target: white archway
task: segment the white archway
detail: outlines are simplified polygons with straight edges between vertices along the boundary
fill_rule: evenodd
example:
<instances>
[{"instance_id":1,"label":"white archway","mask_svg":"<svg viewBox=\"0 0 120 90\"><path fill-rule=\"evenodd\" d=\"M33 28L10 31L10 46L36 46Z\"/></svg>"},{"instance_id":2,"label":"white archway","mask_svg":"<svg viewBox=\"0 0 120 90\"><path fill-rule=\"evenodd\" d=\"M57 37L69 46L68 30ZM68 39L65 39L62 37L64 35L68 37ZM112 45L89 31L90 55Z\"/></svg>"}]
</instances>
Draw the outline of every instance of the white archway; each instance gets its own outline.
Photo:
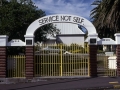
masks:
<instances>
[{"instance_id":1,"label":"white archway","mask_svg":"<svg viewBox=\"0 0 120 90\"><path fill-rule=\"evenodd\" d=\"M93 24L88 20L80 16L65 14L54 14L56 15L51 15L45 16L36 20L32 23L31 23L27 29L26 34L26 36L31 35L29 36L34 36L34 32L40 27L47 24L52 23L60 23L58 22L63 23L61 22L68 23L79 24L86 28L88 30L88 34L95 34L96 32L96 30Z\"/></svg>"},{"instance_id":2,"label":"white archway","mask_svg":"<svg viewBox=\"0 0 120 90\"><path fill-rule=\"evenodd\" d=\"M27 29L25 36L25 41L27 46L33 46L34 44L34 34L37 29L44 25L51 23L71 23L75 24L80 25L87 29L88 33L88 35L92 35L96 34L96 30L93 24L88 20L80 16L65 14L54 14L56 15L51 15L45 16L36 20L32 23L31 23Z\"/></svg>"}]
</instances>

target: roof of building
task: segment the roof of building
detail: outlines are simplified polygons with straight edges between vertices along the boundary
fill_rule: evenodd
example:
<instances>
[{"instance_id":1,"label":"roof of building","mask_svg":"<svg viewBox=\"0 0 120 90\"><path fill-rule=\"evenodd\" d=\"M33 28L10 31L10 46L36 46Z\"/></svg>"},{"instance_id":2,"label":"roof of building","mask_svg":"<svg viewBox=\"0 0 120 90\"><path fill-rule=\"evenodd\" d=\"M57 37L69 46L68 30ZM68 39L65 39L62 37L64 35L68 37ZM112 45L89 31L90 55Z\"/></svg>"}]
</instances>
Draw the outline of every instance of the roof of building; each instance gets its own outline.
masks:
<instances>
[{"instance_id":1,"label":"roof of building","mask_svg":"<svg viewBox=\"0 0 120 90\"><path fill-rule=\"evenodd\" d=\"M67 23L54 23L54 24L57 28L58 29L60 30L60 34L65 34L63 35L71 34L69 35L74 34L74 35L77 34L83 34L81 35L85 34L80 28L79 29L77 24ZM52 39L56 39L56 38L50 35L48 35L47 38Z\"/></svg>"},{"instance_id":2,"label":"roof of building","mask_svg":"<svg viewBox=\"0 0 120 90\"><path fill-rule=\"evenodd\" d=\"M86 33L82 32L83 31L79 29L77 24L67 23L57 23L53 24L56 25L56 26L60 31L61 34L84 34Z\"/></svg>"}]
</instances>

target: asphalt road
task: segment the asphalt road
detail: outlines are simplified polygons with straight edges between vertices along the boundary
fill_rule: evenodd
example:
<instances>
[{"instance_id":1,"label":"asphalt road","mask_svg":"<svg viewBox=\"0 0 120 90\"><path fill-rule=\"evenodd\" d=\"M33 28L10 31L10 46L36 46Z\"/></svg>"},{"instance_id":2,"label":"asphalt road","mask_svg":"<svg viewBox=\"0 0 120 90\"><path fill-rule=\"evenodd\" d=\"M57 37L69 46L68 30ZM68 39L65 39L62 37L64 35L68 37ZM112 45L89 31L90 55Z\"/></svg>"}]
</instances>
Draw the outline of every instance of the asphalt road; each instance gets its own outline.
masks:
<instances>
[{"instance_id":1,"label":"asphalt road","mask_svg":"<svg viewBox=\"0 0 120 90\"><path fill-rule=\"evenodd\" d=\"M1 84L0 86L0 90L86 90L86 88L90 88L101 87L111 87L113 86L108 83L111 82L118 81L118 78L102 77L96 77L94 78L89 78L73 79L64 79L60 80L54 79L42 81L37 82L25 83L9 84Z\"/></svg>"}]
</instances>

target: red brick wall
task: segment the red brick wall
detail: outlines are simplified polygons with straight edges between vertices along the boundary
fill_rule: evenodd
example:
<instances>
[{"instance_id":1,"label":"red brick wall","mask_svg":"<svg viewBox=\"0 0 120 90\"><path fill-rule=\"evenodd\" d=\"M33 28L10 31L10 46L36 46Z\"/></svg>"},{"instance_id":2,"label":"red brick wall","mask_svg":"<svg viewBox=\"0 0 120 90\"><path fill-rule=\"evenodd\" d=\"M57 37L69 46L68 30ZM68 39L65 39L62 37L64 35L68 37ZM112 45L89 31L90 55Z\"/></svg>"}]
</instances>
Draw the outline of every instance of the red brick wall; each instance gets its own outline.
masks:
<instances>
[{"instance_id":1,"label":"red brick wall","mask_svg":"<svg viewBox=\"0 0 120 90\"><path fill-rule=\"evenodd\" d=\"M116 51L117 61L117 75L120 76L120 45L117 45Z\"/></svg>"},{"instance_id":2,"label":"red brick wall","mask_svg":"<svg viewBox=\"0 0 120 90\"><path fill-rule=\"evenodd\" d=\"M25 68L26 72L25 70L26 74L26 78L31 79L34 77L34 47L32 46L26 46L26 61Z\"/></svg>"},{"instance_id":3,"label":"red brick wall","mask_svg":"<svg viewBox=\"0 0 120 90\"><path fill-rule=\"evenodd\" d=\"M6 47L5 46L1 46L0 49L0 78L6 78Z\"/></svg>"},{"instance_id":4,"label":"red brick wall","mask_svg":"<svg viewBox=\"0 0 120 90\"><path fill-rule=\"evenodd\" d=\"M89 52L90 66L90 76L92 77L96 77L97 75L97 45L90 45L89 48Z\"/></svg>"}]
</instances>

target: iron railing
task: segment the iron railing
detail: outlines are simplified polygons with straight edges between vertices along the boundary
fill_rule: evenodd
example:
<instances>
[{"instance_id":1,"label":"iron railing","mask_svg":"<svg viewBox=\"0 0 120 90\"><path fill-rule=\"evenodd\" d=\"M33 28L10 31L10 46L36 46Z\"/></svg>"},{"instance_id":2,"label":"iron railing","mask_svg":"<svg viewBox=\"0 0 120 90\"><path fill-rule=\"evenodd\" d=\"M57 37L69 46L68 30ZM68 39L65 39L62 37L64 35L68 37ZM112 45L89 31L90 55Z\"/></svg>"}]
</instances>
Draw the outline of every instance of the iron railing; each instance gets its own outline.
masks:
<instances>
[{"instance_id":1,"label":"iron railing","mask_svg":"<svg viewBox=\"0 0 120 90\"><path fill-rule=\"evenodd\" d=\"M116 63L110 63L110 62L109 58L108 60L109 56L107 56L104 54L98 54L97 57L97 66L98 76L103 76L116 77L117 75L117 69L112 66L115 66L118 67L115 65L114 64L118 63L116 61L116 59L113 59L112 62L116 62Z\"/></svg>"},{"instance_id":2,"label":"iron railing","mask_svg":"<svg viewBox=\"0 0 120 90\"><path fill-rule=\"evenodd\" d=\"M69 45L56 44L52 45L45 44L41 46L39 51L36 51L35 60L35 71L34 69L35 73L35 76L89 76L89 62L88 49L88 45L84 46L85 45L78 45L74 44L69 46Z\"/></svg>"},{"instance_id":3,"label":"iron railing","mask_svg":"<svg viewBox=\"0 0 120 90\"><path fill-rule=\"evenodd\" d=\"M90 69L89 56L89 52L88 47L86 44L84 47L80 45L67 46L65 45L59 44L49 45L45 45L45 44L35 50L39 50L40 51L35 51L34 64L34 76L37 77L57 76L90 76ZM7 59L7 76L10 77L25 77L25 55L9 55ZM115 67L115 63L111 63L108 59L108 58L109 57L104 54L97 54L97 68L98 76L108 76L113 77L117 76L117 69L115 68L113 68L113 66ZM114 62L116 62L116 59L114 59Z\"/></svg>"},{"instance_id":4,"label":"iron railing","mask_svg":"<svg viewBox=\"0 0 120 90\"><path fill-rule=\"evenodd\" d=\"M25 77L25 55L10 55L9 57L8 55L7 62L7 77Z\"/></svg>"}]
</instances>

